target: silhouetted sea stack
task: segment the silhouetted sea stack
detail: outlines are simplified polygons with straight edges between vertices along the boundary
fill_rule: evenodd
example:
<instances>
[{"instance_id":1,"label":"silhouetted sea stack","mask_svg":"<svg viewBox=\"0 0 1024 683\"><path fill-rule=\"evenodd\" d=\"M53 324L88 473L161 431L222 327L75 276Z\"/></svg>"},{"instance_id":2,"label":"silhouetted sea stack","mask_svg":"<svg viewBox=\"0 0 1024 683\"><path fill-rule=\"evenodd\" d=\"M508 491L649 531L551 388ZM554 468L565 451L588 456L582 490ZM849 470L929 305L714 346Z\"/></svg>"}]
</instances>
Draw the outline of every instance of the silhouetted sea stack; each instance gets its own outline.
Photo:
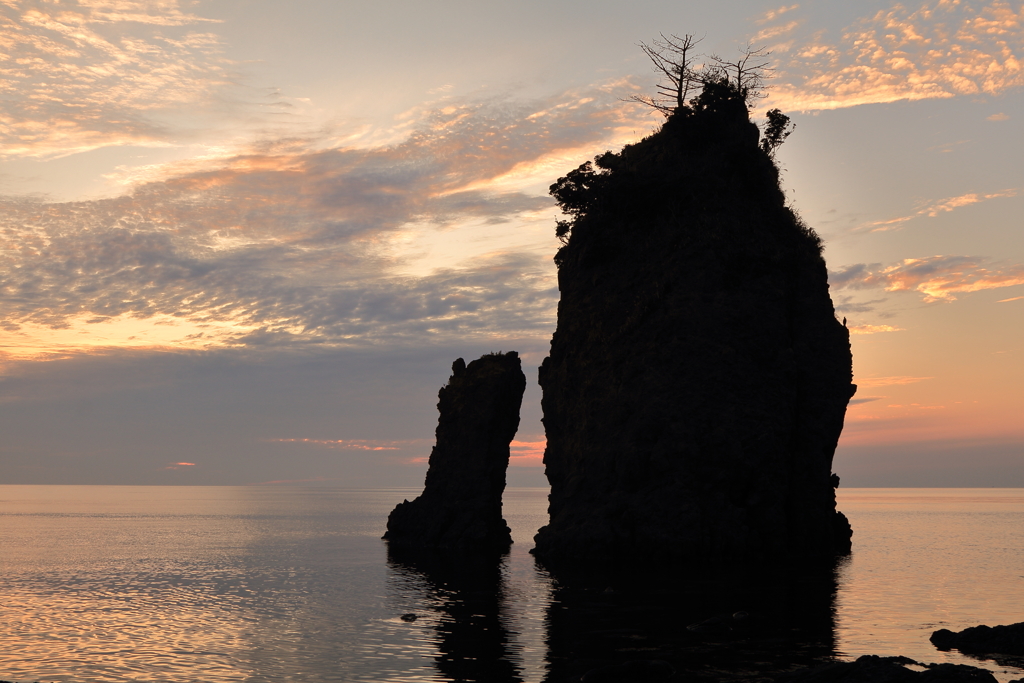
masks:
<instances>
[{"instance_id":1,"label":"silhouetted sea stack","mask_svg":"<svg viewBox=\"0 0 1024 683\"><path fill-rule=\"evenodd\" d=\"M487 354L467 366L461 357L454 362L448 384L439 391L439 420L423 493L413 501L400 503L389 516L385 538L393 545L466 551L503 551L511 544L510 531L503 518L501 501L510 454L509 446L519 426L521 404L526 382L517 352Z\"/></svg>"},{"instance_id":2,"label":"silhouetted sea stack","mask_svg":"<svg viewBox=\"0 0 1024 683\"><path fill-rule=\"evenodd\" d=\"M548 524L537 533L535 552L545 561L657 557L695 561L764 556L832 556L849 552L851 531L845 516L836 511L832 459L854 387L848 329L835 318L819 237L787 206L773 158L758 145L759 133L741 96L728 85L709 84L691 109L672 115L660 131L616 154L606 153L558 181L551 191L571 219L558 225L565 244L556 257L561 298L550 354L540 369L547 448L544 461L551 486Z\"/></svg>"}]
</instances>

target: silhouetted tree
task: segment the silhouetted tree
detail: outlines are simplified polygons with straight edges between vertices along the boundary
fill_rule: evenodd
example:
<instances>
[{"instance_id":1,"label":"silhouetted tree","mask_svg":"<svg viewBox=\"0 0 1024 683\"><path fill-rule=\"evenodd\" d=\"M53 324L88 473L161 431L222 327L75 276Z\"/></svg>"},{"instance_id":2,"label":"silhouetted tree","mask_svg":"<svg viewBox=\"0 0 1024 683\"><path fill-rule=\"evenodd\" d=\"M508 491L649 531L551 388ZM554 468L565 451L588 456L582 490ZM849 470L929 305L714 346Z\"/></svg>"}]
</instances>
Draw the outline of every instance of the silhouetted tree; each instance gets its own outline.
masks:
<instances>
[{"instance_id":1,"label":"silhouetted tree","mask_svg":"<svg viewBox=\"0 0 1024 683\"><path fill-rule=\"evenodd\" d=\"M749 107L752 100L766 97L765 82L774 72L767 57L771 53L764 48L755 48L749 44L744 48L736 61L727 61L715 55L707 55L705 61L697 62L703 55L696 54L696 46L703 39L695 39L692 34L666 36L661 33L661 40L654 40L651 45L641 42L640 47L652 62L653 69L663 77L656 85L657 95L633 95L628 99L656 109L667 117L677 113L685 114L694 103L686 98L691 92L704 91L708 84L727 86L737 93Z\"/></svg>"},{"instance_id":2,"label":"silhouetted tree","mask_svg":"<svg viewBox=\"0 0 1024 683\"><path fill-rule=\"evenodd\" d=\"M595 157L596 170L589 160L550 186L549 190L564 213L572 217L570 221L556 220L556 235L563 244L567 243L573 222L588 212L600 195L599 186L607 179L607 175L618 156L610 151Z\"/></svg>"},{"instance_id":3,"label":"silhouetted tree","mask_svg":"<svg viewBox=\"0 0 1024 683\"><path fill-rule=\"evenodd\" d=\"M778 108L767 111L766 117L767 121L762 135L761 144L761 148L774 160L776 151L781 144L788 138L795 128L795 124L792 124L790 118L781 112Z\"/></svg>"},{"instance_id":4,"label":"silhouetted tree","mask_svg":"<svg viewBox=\"0 0 1024 683\"><path fill-rule=\"evenodd\" d=\"M703 39L695 39L691 33L680 37L675 35L667 36L661 34L662 40L655 40L651 45L641 42L639 45L651 61L656 72L660 73L665 80L656 84L657 96L633 95L629 99L651 107L668 116L686 106L687 96L691 91L700 89L705 81L705 75L702 69L695 69L693 62L696 56L694 47Z\"/></svg>"},{"instance_id":5,"label":"silhouetted tree","mask_svg":"<svg viewBox=\"0 0 1024 683\"><path fill-rule=\"evenodd\" d=\"M710 55L710 59L714 62L716 69L720 69L727 79L732 82L737 90L749 104L753 99L761 99L767 96L765 81L773 76L774 68L769 66L770 62L767 58L770 53L765 47L755 48L749 43L741 52L741 56L734 62L728 62L715 55Z\"/></svg>"}]
</instances>

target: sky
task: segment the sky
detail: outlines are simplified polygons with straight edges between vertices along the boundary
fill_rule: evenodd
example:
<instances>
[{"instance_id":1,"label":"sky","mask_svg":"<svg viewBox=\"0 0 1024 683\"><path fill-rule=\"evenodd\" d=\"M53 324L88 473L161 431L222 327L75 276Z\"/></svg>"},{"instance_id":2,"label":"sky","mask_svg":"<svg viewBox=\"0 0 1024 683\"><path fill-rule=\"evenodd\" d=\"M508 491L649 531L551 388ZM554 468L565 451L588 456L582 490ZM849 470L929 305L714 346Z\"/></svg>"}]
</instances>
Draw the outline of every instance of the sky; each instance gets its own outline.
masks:
<instances>
[{"instance_id":1,"label":"sky","mask_svg":"<svg viewBox=\"0 0 1024 683\"><path fill-rule=\"evenodd\" d=\"M825 240L832 298L853 333L855 395L833 467L845 486L1024 486L1024 134L1024 3L959 0L840 2L528 0L515 3L300 0L0 0L0 308L0 484L212 484L304 483L354 487L420 486L437 421L436 400L456 358L516 349L523 359L528 385L508 478L510 486L544 486L537 368L547 352L558 299L554 264L556 207L546 190L555 179L594 156L648 136L664 119L628 98L653 91L656 76L639 46L667 34L695 34L703 52L729 59L747 45L769 49L776 72L754 118L776 106L792 117L796 130L777 153L789 202Z\"/></svg>"}]
</instances>

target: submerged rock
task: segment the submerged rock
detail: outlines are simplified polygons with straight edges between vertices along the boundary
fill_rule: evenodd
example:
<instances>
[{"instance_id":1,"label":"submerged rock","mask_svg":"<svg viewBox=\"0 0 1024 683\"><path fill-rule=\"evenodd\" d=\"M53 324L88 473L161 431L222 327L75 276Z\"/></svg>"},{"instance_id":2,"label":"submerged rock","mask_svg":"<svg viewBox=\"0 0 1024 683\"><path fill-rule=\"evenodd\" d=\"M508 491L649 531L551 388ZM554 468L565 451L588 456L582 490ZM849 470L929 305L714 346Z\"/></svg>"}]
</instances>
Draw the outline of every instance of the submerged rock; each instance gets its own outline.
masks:
<instances>
[{"instance_id":1,"label":"submerged rock","mask_svg":"<svg viewBox=\"0 0 1024 683\"><path fill-rule=\"evenodd\" d=\"M958 632L942 629L933 632L929 640L940 650L956 649L964 653L979 655L987 654L1024 656L1024 622L1010 625L999 625L992 627L985 625L970 627Z\"/></svg>"},{"instance_id":2,"label":"submerged rock","mask_svg":"<svg viewBox=\"0 0 1024 683\"><path fill-rule=\"evenodd\" d=\"M865 655L852 662L835 662L816 667L796 671L776 679L777 683L972 683L997 683L997 679L990 671L976 667L949 663L933 664L922 664L903 656L883 657L875 655ZM917 667L921 671L912 669L907 666Z\"/></svg>"},{"instance_id":3,"label":"submerged rock","mask_svg":"<svg viewBox=\"0 0 1024 683\"><path fill-rule=\"evenodd\" d=\"M536 553L547 562L646 557L680 558L697 564L744 556L832 556L849 552L851 532L847 519L836 510L831 463L853 391L849 331L835 317L820 240L787 205L772 158L758 146L758 132L740 95L720 86L684 112L672 115L660 131L616 154L606 153L558 181L551 191L572 220L558 223L565 246L556 255L561 296L550 354L541 367L550 521L536 536Z\"/></svg>"},{"instance_id":4,"label":"submerged rock","mask_svg":"<svg viewBox=\"0 0 1024 683\"><path fill-rule=\"evenodd\" d=\"M503 518L501 501L510 454L509 446L518 428L521 404L526 382L517 352L487 354L467 366L462 358L456 360L448 384L439 391L439 420L423 493L414 500L400 503L389 516L385 538L392 544L414 547L451 549L469 551L498 551L507 549L511 542L510 531Z\"/></svg>"}]
</instances>

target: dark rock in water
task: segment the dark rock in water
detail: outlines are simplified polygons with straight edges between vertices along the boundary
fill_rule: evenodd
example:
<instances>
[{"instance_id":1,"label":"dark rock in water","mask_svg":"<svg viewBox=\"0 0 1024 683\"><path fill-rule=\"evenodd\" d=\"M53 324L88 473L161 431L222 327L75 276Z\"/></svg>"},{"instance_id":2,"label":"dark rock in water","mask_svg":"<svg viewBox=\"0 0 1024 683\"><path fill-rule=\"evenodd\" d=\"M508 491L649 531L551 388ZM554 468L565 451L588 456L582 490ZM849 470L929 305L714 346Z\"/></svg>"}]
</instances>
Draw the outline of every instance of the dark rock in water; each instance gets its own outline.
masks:
<instances>
[{"instance_id":1,"label":"dark rock in water","mask_svg":"<svg viewBox=\"0 0 1024 683\"><path fill-rule=\"evenodd\" d=\"M541 367L550 521L536 536L536 555L550 563L641 557L675 558L703 564L736 557L803 556L831 557L849 552L852 530L836 508L831 463L854 389L848 329L835 318L819 237L788 208L774 161L758 146L758 133L739 94L672 115L660 131L616 154L608 153L561 179L551 190L571 219L558 225L565 244L556 257L561 298L550 354Z\"/></svg>"},{"instance_id":2,"label":"dark rock in water","mask_svg":"<svg viewBox=\"0 0 1024 683\"><path fill-rule=\"evenodd\" d=\"M461 357L453 365L453 375L439 393L439 420L423 493L413 501L400 503L389 516L385 538L392 544L416 547L452 549L468 551L502 551L511 544L510 530L503 519L501 501L510 454L509 446L518 428L520 409L526 381L517 352L484 355L467 366Z\"/></svg>"},{"instance_id":3,"label":"dark rock in water","mask_svg":"<svg viewBox=\"0 0 1024 683\"><path fill-rule=\"evenodd\" d=\"M957 683L997 683L995 676L987 670L975 667L948 663L936 664L922 664L905 657L880 657L876 655L865 655L852 662L835 662L816 667L792 672L776 679L777 683ZM921 672L906 667L907 664L925 669Z\"/></svg>"},{"instance_id":4,"label":"dark rock in water","mask_svg":"<svg viewBox=\"0 0 1024 683\"><path fill-rule=\"evenodd\" d=\"M985 625L970 627L958 632L942 629L935 631L929 640L940 650L957 649L964 653L975 654L995 654L1024 656L1024 622L1010 625L999 625L992 627Z\"/></svg>"}]
</instances>

